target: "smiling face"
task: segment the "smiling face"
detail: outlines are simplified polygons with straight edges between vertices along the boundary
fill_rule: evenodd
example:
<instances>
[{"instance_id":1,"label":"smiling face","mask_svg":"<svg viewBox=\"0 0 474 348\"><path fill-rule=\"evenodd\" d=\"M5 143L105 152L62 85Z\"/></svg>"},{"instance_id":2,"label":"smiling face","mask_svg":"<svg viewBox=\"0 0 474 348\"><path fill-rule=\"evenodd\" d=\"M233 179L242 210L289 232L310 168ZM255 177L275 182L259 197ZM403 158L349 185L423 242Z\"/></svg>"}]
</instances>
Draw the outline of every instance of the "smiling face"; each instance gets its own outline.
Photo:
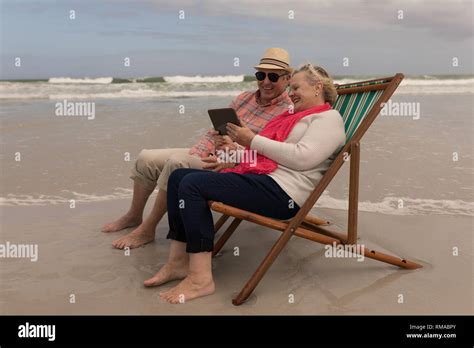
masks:
<instances>
[{"instance_id":1,"label":"smiling face","mask_svg":"<svg viewBox=\"0 0 474 348\"><path fill-rule=\"evenodd\" d=\"M293 75L290 81L290 91L289 95L294 105L294 111L299 112L310 108L319 105L324 104L324 99L322 96L322 83L318 82L314 85L310 84L306 76L306 72L302 71L297 73Z\"/></svg>"},{"instance_id":2,"label":"smiling face","mask_svg":"<svg viewBox=\"0 0 474 348\"><path fill-rule=\"evenodd\" d=\"M279 96L284 92L288 85L289 77L289 73L283 70L273 69L258 69L257 71L266 73L266 78L262 81L257 80L258 88L260 92L260 99L263 104L267 104L273 99ZM286 75L281 77L275 82L271 82L268 77L268 73L275 73L279 75Z\"/></svg>"}]
</instances>

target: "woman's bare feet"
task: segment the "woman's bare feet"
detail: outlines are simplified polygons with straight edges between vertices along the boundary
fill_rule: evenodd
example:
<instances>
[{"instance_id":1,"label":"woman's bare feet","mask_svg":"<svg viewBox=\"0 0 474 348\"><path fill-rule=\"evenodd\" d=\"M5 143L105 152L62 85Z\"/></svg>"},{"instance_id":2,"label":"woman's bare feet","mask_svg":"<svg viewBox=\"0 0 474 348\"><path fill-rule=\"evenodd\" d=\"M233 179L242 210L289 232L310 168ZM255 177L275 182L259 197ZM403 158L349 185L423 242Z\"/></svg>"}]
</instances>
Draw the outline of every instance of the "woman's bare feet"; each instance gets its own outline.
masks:
<instances>
[{"instance_id":1,"label":"woman's bare feet","mask_svg":"<svg viewBox=\"0 0 474 348\"><path fill-rule=\"evenodd\" d=\"M200 277L192 276L188 275L185 279L180 282L177 286L165 292L160 293L160 297L164 300L168 302L173 304L184 303L193 299L206 296L214 293L215 289L215 285L212 277Z\"/></svg>"},{"instance_id":2,"label":"woman's bare feet","mask_svg":"<svg viewBox=\"0 0 474 348\"><path fill-rule=\"evenodd\" d=\"M131 249L141 246L153 241L155 238L155 228L151 227L148 227L145 223L141 223L137 228L128 234L114 241L112 244L115 248L122 249L128 247Z\"/></svg>"},{"instance_id":3,"label":"woman's bare feet","mask_svg":"<svg viewBox=\"0 0 474 348\"><path fill-rule=\"evenodd\" d=\"M111 232L116 232L122 230L126 228L133 227L140 225L142 222L142 217L138 217L127 213L121 217L117 220L113 222L106 224L102 227L101 231L106 233Z\"/></svg>"},{"instance_id":4,"label":"woman's bare feet","mask_svg":"<svg viewBox=\"0 0 474 348\"><path fill-rule=\"evenodd\" d=\"M178 263L167 263L151 278L144 281L144 285L148 287L158 286L170 281L182 279L186 277L188 273L189 269L189 265L187 261L183 261Z\"/></svg>"}]
</instances>

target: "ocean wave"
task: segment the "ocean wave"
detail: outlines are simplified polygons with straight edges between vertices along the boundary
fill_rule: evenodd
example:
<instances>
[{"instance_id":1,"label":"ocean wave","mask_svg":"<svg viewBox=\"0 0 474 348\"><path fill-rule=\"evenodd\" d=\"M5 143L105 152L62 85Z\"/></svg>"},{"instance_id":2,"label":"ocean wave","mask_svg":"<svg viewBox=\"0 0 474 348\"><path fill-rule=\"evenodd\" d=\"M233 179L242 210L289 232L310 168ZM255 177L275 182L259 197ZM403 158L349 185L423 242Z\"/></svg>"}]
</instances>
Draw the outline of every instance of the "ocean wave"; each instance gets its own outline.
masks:
<instances>
[{"instance_id":1,"label":"ocean wave","mask_svg":"<svg viewBox=\"0 0 474 348\"><path fill-rule=\"evenodd\" d=\"M108 99L139 98L182 98L205 97L213 96L216 97L234 97L243 92L238 90L216 91L159 91L148 89L141 89L135 90L129 89L131 90L124 90L116 92L100 93L48 94L23 94L19 93L5 94L0 94L0 99L48 99L52 100L77 99L85 100L96 99Z\"/></svg>"},{"instance_id":2,"label":"ocean wave","mask_svg":"<svg viewBox=\"0 0 474 348\"><path fill-rule=\"evenodd\" d=\"M5 197L0 197L0 206L41 206L48 205L69 204L71 199L78 203L85 203L105 201L128 198L132 197L133 192L131 189L117 188L111 193L106 195L100 195L79 193L74 191L65 190L61 191L68 196L44 195L40 194L35 196L31 195L19 195L9 194Z\"/></svg>"},{"instance_id":3,"label":"ocean wave","mask_svg":"<svg viewBox=\"0 0 474 348\"><path fill-rule=\"evenodd\" d=\"M154 82L160 78L149 78L135 79L129 83L112 82L110 77L90 79L51 78L49 83L39 82L30 83L26 82L0 82L0 99L5 100L24 99L93 99L148 98L186 98L209 97L235 97L245 90L256 89L255 81L242 81L243 75L227 76L196 76L192 77L180 76L167 77L168 81L176 81L169 83L162 83ZM474 94L474 78L460 78L433 79L423 78L406 78L397 90L395 95L437 95L460 94ZM339 84L350 83L360 79L358 76L353 79L345 78L334 81ZM239 82L232 82L230 78L238 78ZM148 83L141 83L145 81L151 81ZM223 85L221 81L226 81Z\"/></svg>"},{"instance_id":4,"label":"ocean wave","mask_svg":"<svg viewBox=\"0 0 474 348\"><path fill-rule=\"evenodd\" d=\"M48 99L48 95L40 94L34 94L16 93L2 94L4 93L0 94L0 99L6 100L9 99Z\"/></svg>"},{"instance_id":5,"label":"ocean wave","mask_svg":"<svg viewBox=\"0 0 474 348\"><path fill-rule=\"evenodd\" d=\"M237 97L243 90L197 91L160 91L145 89L133 90L131 89L114 92L94 93L84 93L84 91L78 91L78 93L46 93L18 93L0 93L0 100L24 100L29 99L33 100L38 99L60 100L69 99L79 100L102 99L126 99L155 98L187 98L210 97ZM421 89L402 87L396 91L396 95L437 95L460 94L474 94L474 88L439 88Z\"/></svg>"},{"instance_id":6,"label":"ocean wave","mask_svg":"<svg viewBox=\"0 0 474 348\"><path fill-rule=\"evenodd\" d=\"M201 75L193 76L183 76L179 75L177 76L164 76L164 81L170 83L238 83L244 81L244 75L235 75L213 76L199 76Z\"/></svg>"},{"instance_id":7,"label":"ocean wave","mask_svg":"<svg viewBox=\"0 0 474 348\"><path fill-rule=\"evenodd\" d=\"M56 91L40 93L30 92L21 93L17 90L10 93L0 93L0 100L33 100L37 99L56 100L72 99L76 100L105 99L129 99L152 98L188 98L211 97L237 97L243 90L220 90L176 91L160 91L148 89L128 90L114 91L106 92L88 93L82 90L76 93L72 92L66 93L56 93ZM396 91L396 95L441 95L464 94L474 94L474 87L440 88L433 87L431 88L401 87Z\"/></svg>"},{"instance_id":8,"label":"ocean wave","mask_svg":"<svg viewBox=\"0 0 474 348\"><path fill-rule=\"evenodd\" d=\"M406 95L435 95L458 94L474 94L474 85L453 85L449 86L433 85L420 86L412 85L402 85L396 90L395 94L397 95L401 94Z\"/></svg>"},{"instance_id":9,"label":"ocean wave","mask_svg":"<svg viewBox=\"0 0 474 348\"><path fill-rule=\"evenodd\" d=\"M108 84L112 83L113 79L112 77L90 78L76 78L62 77L59 77L55 78L50 78L47 83L58 84Z\"/></svg>"},{"instance_id":10,"label":"ocean wave","mask_svg":"<svg viewBox=\"0 0 474 348\"><path fill-rule=\"evenodd\" d=\"M474 216L474 202L470 202L459 200L440 200L390 196L385 198L380 202L371 202L367 201L359 202L358 209L363 212L379 213L389 215L451 215ZM76 204L81 203L99 202L120 199L128 199L132 197L133 190L124 188L116 188L109 194L104 195L88 194L65 190L63 192L66 196L46 195L19 195L9 194L5 197L0 197L0 206L37 206L67 204L73 199ZM348 210L348 199L337 199L329 195L328 191L325 191L314 207L342 210ZM400 198L403 202L403 208L398 208Z\"/></svg>"},{"instance_id":11,"label":"ocean wave","mask_svg":"<svg viewBox=\"0 0 474 348\"><path fill-rule=\"evenodd\" d=\"M447 86L470 85L474 85L474 78L460 79L421 79L409 78L405 78L400 85L403 86Z\"/></svg>"},{"instance_id":12,"label":"ocean wave","mask_svg":"<svg viewBox=\"0 0 474 348\"><path fill-rule=\"evenodd\" d=\"M124 90L119 92L111 93L80 94L61 94L49 95L48 98L56 100L71 99L98 99L137 98L182 98L205 97L211 96L220 97L234 97L240 94L241 91L230 90L228 91L165 91L145 90L141 89L139 90Z\"/></svg>"},{"instance_id":13,"label":"ocean wave","mask_svg":"<svg viewBox=\"0 0 474 348\"><path fill-rule=\"evenodd\" d=\"M359 202L358 207L358 211L380 213L388 215L455 215L474 216L474 202L468 202L461 200L440 200L390 196L385 198L380 202L369 202L367 201ZM348 199L337 199L332 197L325 191L315 206L318 207L342 210L348 210ZM399 203L401 199L404 207L399 209Z\"/></svg>"},{"instance_id":14,"label":"ocean wave","mask_svg":"<svg viewBox=\"0 0 474 348\"><path fill-rule=\"evenodd\" d=\"M35 83L68 84L109 84L138 83L161 83L165 82L169 84L204 83L230 83L255 82L255 77L252 75L229 75L207 76L197 75L193 76L175 75L173 76L141 77L128 78L110 77L86 78L54 77L44 80L6 80L0 81L1 84L10 83L15 83L28 84ZM422 76L415 76L406 76L400 85L415 86L443 86L474 85L474 77L470 75ZM377 78L376 76L335 76L334 81L339 84L352 83L360 81L369 80Z\"/></svg>"}]
</instances>

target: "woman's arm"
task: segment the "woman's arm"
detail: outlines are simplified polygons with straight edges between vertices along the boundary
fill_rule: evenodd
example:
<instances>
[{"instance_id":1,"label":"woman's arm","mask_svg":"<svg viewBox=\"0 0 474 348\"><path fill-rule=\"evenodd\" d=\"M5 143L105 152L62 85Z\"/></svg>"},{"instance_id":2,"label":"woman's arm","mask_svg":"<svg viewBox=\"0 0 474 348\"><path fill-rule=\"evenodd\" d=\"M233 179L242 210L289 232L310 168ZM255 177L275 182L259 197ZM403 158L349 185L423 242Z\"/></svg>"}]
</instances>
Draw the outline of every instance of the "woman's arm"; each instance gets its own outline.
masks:
<instances>
[{"instance_id":1,"label":"woman's arm","mask_svg":"<svg viewBox=\"0 0 474 348\"><path fill-rule=\"evenodd\" d=\"M344 124L341 117L332 113L329 115L320 115L313 120L298 143L294 144L275 141L258 135L253 138L251 143L250 148L282 165L294 170L302 171L311 169L316 167L330 157L345 140Z\"/></svg>"}]
</instances>

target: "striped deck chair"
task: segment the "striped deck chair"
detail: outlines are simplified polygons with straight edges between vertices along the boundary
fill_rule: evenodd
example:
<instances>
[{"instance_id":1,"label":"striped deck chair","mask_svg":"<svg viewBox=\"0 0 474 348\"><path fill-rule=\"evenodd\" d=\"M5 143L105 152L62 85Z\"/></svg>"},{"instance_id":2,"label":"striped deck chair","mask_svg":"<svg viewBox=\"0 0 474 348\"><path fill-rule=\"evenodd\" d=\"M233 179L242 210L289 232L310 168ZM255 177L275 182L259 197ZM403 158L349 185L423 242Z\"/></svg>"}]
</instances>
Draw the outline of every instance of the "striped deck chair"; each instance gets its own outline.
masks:
<instances>
[{"instance_id":1,"label":"striped deck chair","mask_svg":"<svg viewBox=\"0 0 474 348\"><path fill-rule=\"evenodd\" d=\"M223 214L215 224L215 233L221 228L231 215L234 219L216 243L213 252L214 256L220 251L225 243L243 220L258 224L278 231L283 232L257 269L237 296L232 302L236 306L246 301L292 236L296 236L323 244L352 245L356 243L357 235L358 201L360 150L360 140L394 92L404 77L401 73L391 77L341 85L337 86L338 96L333 107L339 111L344 120L346 135L346 143L304 204L291 220L283 221L270 218L239 209L217 202L209 201L212 210ZM348 230L345 234L327 229L328 222L308 214L340 168L350 157ZM373 250L364 249L363 253L365 257L398 266L407 269L414 269L422 267L420 264Z\"/></svg>"}]
</instances>

